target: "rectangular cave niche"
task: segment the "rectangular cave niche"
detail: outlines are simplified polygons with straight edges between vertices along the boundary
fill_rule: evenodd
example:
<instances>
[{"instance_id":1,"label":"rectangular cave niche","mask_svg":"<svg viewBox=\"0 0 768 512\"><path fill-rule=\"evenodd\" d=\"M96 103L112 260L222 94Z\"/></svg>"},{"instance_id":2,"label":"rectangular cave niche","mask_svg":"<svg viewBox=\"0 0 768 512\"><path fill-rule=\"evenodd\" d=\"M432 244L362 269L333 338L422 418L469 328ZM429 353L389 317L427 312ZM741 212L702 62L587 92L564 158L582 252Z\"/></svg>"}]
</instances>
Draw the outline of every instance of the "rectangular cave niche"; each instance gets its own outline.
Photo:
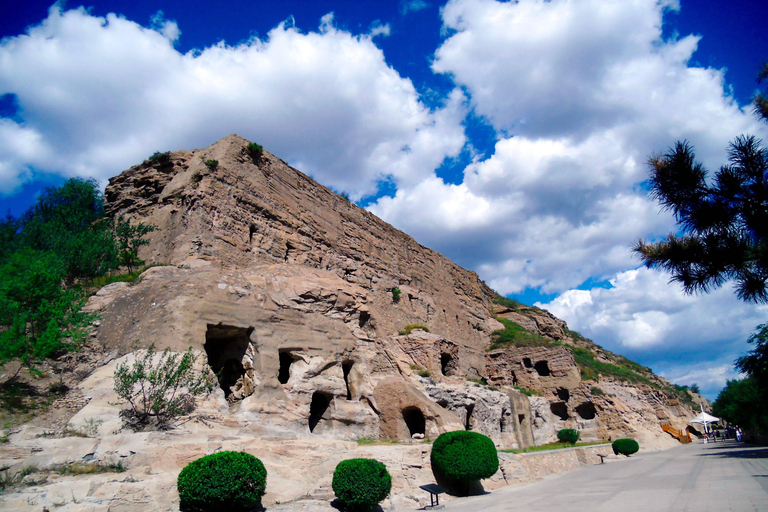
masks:
<instances>
[{"instance_id":1,"label":"rectangular cave niche","mask_svg":"<svg viewBox=\"0 0 768 512\"><path fill-rule=\"evenodd\" d=\"M250 336L255 328L251 327L246 328L221 324L207 324L204 348L211 368L216 375L219 385L225 394L225 398L231 402L239 400L251 395L254 389L254 379L251 355L249 354Z\"/></svg>"},{"instance_id":2,"label":"rectangular cave niche","mask_svg":"<svg viewBox=\"0 0 768 512\"><path fill-rule=\"evenodd\" d=\"M279 361L278 380L280 384L285 384L289 382L290 376L290 368L295 360L293 356L290 351L279 351Z\"/></svg>"},{"instance_id":3,"label":"rectangular cave niche","mask_svg":"<svg viewBox=\"0 0 768 512\"><path fill-rule=\"evenodd\" d=\"M310 412L308 422L310 433L313 433L327 411L329 407L332 398L330 395L320 392L313 392L312 399L310 405Z\"/></svg>"}]
</instances>

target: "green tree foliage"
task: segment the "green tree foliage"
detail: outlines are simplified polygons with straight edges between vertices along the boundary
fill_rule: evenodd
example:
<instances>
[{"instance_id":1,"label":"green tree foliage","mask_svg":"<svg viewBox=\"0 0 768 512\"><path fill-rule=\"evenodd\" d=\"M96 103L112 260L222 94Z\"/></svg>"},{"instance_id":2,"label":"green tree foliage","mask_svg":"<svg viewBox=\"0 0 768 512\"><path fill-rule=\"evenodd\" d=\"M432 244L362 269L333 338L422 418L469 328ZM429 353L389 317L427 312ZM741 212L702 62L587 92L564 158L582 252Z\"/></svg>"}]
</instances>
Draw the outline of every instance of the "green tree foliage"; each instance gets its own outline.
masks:
<instances>
[{"instance_id":1,"label":"green tree foliage","mask_svg":"<svg viewBox=\"0 0 768 512\"><path fill-rule=\"evenodd\" d=\"M572 429L561 429L557 434L557 438L562 442L569 443L573 445L577 442L580 436L580 432L576 430Z\"/></svg>"},{"instance_id":2,"label":"green tree foliage","mask_svg":"<svg viewBox=\"0 0 768 512\"><path fill-rule=\"evenodd\" d=\"M768 303L768 152L760 140L752 136L743 135L736 138L729 146L729 164L722 166L711 182L707 178L707 171L695 159L693 148L685 141L679 141L664 154L650 159L652 169L650 181L651 196L658 200L663 208L672 211L679 225L685 233L681 236L669 235L665 240L653 244L640 240L634 248L648 268L662 268L672 273L672 280L680 282L688 293L706 292L721 285L728 280L736 281L738 298L748 302ZM768 123L768 102L765 92L760 92L753 101L755 114ZM758 75L758 83L768 80L768 62Z\"/></svg>"},{"instance_id":3,"label":"green tree foliage","mask_svg":"<svg viewBox=\"0 0 768 512\"><path fill-rule=\"evenodd\" d=\"M621 454L627 456L636 453L639 449L639 444L634 439L628 438L616 439L612 444L612 448L615 454Z\"/></svg>"},{"instance_id":4,"label":"green tree foliage","mask_svg":"<svg viewBox=\"0 0 768 512\"><path fill-rule=\"evenodd\" d=\"M443 480L455 490L461 494L466 494L472 482L491 477L498 469L499 464L497 450L492 440L481 434L469 431L454 431L441 434L433 443L431 458L432 467L436 477Z\"/></svg>"},{"instance_id":5,"label":"green tree foliage","mask_svg":"<svg viewBox=\"0 0 768 512\"><path fill-rule=\"evenodd\" d=\"M761 431L768 431L768 406L759 389L755 378L750 376L740 380L728 380L726 386L720 393L712 405L714 415L742 428Z\"/></svg>"},{"instance_id":6,"label":"green tree foliage","mask_svg":"<svg viewBox=\"0 0 768 512\"><path fill-rule=\"evenodd\" d=\"M223 451L200 458L187 465L180 473L177 480L177 488L183 510L199 512L245 512L258 508L266 489L267 472L262 462L257 458L245 452Z\"/></svg>"},{"instance_id":7,"label":"green tree foliage","mask_svg":"<svg viewBox=\"0 0 768 512\"><path fill-rule=\"evenodd\" d=\"M92 279L117 269L121 262L135 264L137 247L146 242L142 238L154 228L141 225L123 227L126 221L115 223L105 217L102 197L96 180L75 179L67 180L61 187L47 189L30 209L18 219L8 215L0 223L0 365L16 358L28 364L37 359L52 356L77 344L87 317L79 312L87 293L80 285L83 280Z\"/></svg>"},{"instance_id":8,"label":"green tree foliage","mask_svg":"<svg viewBox=\"0 0 768 512\"><path fill-rule=\"evenodd\" d=\"M373 459L360 458L344 460L339 463L334 472L332 482L332 488L337 498L344 503L349 510L367 510L374 506L387 497L391 490L391 477L384 464Z\"/></svg>"},{"instance_id":9,"label":"green tree foliage","mask_svg":"<svg viewBox=\"0 0 768 512\"><path fill-rule=\"evenodd\" d=\"M126 267L129 273L133 271L145 262L138 258L138 251L140 247L149 243L145 238L146 235L156 230L156 226L141 223L131 224L130 220L126 219L122 216L118 216L114 222L114 237L117 244L118 258L120 265Z\"/></svg>"},{"instance_id":10,"label":"green tree foliage","mask_svg":"<svg viewBox=\"0 0 768 512\"><path fill-rule=\"evenodd\" d=\"M755 379L755 382L764 398L764 401L768 402L768 322L758 326L756 330L751 334L747 341L756 347L746 355L739 358L736 363L736 367L743 373Z\"/></svg>"},{"instance_id":11,"label":"green tree foliage","mask_svg":"<svg viewBox=\"0 0 768 512\"><path fill-rule=\"evenodd\" d=\"M191 348L183 354L172 353L167 349L157 356L153 345L142 355L138 355L132 364L122 363L117 366L114 376L114 389L118 396L130 405L131 415L141 425L146 424L154 417L160 426L191 409L193 397L209 392L212 388L212 383L206 373L195 369L196 357Z\"/></svg>"}]
</instances>

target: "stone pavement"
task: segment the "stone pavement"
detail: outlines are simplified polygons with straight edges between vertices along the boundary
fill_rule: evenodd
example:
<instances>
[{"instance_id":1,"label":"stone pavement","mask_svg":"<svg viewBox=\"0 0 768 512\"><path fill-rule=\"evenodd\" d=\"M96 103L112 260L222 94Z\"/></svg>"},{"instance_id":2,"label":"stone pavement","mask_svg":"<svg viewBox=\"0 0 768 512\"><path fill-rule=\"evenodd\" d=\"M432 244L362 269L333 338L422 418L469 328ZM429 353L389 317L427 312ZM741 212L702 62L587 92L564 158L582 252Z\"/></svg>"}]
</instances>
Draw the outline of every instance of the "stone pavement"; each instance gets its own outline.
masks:
<instances>
[{"instance_id":1,"label":"stone pavement","mask_svg":"<svg viewBox=\"0 0 768 512\"><path fill-rule=\"evenodd\" d=\"M768 447L740 444L733 441L707 444L699 441L689 445L682 445L666 451L642 453L552 476L531 484L513 485L499 489L485 495L453 500L445 506L445 512L505 512L509 511L540 512L667 512L723 512L768 511Z\"/></svg>"}]
</instances>

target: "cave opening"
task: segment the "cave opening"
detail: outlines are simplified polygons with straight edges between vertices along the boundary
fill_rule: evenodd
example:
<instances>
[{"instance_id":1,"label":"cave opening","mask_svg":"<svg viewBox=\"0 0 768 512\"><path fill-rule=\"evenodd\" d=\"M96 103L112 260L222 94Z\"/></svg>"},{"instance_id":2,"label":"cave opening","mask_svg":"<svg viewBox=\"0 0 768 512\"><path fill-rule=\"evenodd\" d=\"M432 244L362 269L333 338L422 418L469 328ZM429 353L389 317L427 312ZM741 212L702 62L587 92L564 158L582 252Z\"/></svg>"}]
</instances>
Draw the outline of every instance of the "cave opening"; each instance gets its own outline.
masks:
<instances>
[{"instance_id":1,"label":"cave opening","mask_svg":"<svg viewBox=\"0 0 768 512\"><path fill-rule=\"evenodd\" d=\"M411 437L415 434L425 435L425 419L421 410L417 407L407 407L402 412L404 421Z\"/></svg>"},{"instance_id":2,"label":"cave opening","mask_svg":"<svg viewBox=\"0 0 768 512\"><path fill-rule=\"evenodd\" d=\"M226 400L241 399L252 393L252 374L249 378L243 364L243 360L250 344L250 336L253 331L253 327L244 328L220 324L207 324L204 348L207 356L209 365L216 376L220 387L224 391ZM251 379L251 386L245 386L245 378ZM242 389L247 389L248 393L244 394Z\"/></svg>"},{"instance_id":3,"label":"cave opening","mask_svg":"<svg viewBox=\"0 0 768 512\"><path fill-rule=\"evenodd\" d=\"M563 401L566 402L569 400L570 396L569 390L566 388L560 387L562 388L557 388L556 392L555 393L558 398Z\"/></svg>"},{"instance_id":4,"label":"cave opening","mask_svg":"<svg viewBox=\"0 0 768 512\"><path fill-rule=\"evenodd\" d=\"M353 361L344 361L342 364L343 376L346 388L346 400L352 400L352 394L349 382L349 374L351 370L354 363Z\"/></svg>"},{"instance_id":5,"label":"cave opening","mask_svg":"<svg viewBox=\"0 0 768 512\"><path fill-rule=\"evenodd\" d=\"M531 359L527 357L524 357L522 361L525 368L532 368L533 366Z\"/></svg>"},{"instance_id":6,"label":"cave opening","mask_svg":"<svg viewBox=\"0 0 768 512\"><path fill-rule=\"evenodd\" d=\"M254 224L250 224L249 229L249 244L252 244L253 242L253 236L256 231L256 227Z\"/></svg>"},{"instance_id":7,"label":"cave opening","mask_svg":"<svg viewBox=\"0 0 768 512\"><path fill-rule=\"evenodd\" d=\"M568 413L566 404L563 402L555 402L550 404L550 409L552 413L564 421L570 418Z\"/></svg>"},{"instance_id":8,"label":"cave opening","mask_svg":"<svg viewBox=\"0 0 768 512\"><path fill-rule=\"evenodd\" d=\"M371 317L370 313L366 311L360 311L358 322L360 328L364 327L369 321Z\"/></svg>"},{"instance_id":9,"label":"cave opening","mask_svg":"<svg viewBox=\"0 0 768 512\"><path fill-rule=\"evenodd\" d=\"M456 363L455 365L454 358L448 353L441 353L440 359L441 363L441 373L447 376L451 371L455 369Z\"/></svg>"},{"instance_id":10,"label":"cave opening","mask_svg":"<svg viewBox=\"0 0 768 512\"><path fill-rule=\"evenodd\" d=\"M551 373L546 360L541 360L543 361L539 361L534 364L534 368L540 376L550 376Z\"/></svg>"},{"instance_id":11,"label":"cave opening","mask_svg":"<svg viewBox=\"0 0 768 512\"><path fill-rule=\"evenodd\" d=\"M508 424L510 412L506 409L502 409L502 412L500 418L500 422L499 429L502 434L508 430Z\"/></svg>"},{"instance_id":12,"label":"cave opening","mask_svg":"<svg viewBox=\"0 0 768 512\"><path fill-rule=\"evenodd\" d=\"M330 402L329 396L327 394L320 392L313 392L310 408L310 412L308 421L310 432L312 433L328 409Z\"/></svg>"},{"instance_id":13,"label":"cave opening","mask_svg":"<svg viewBox=\"0 0 768 512\"><path fill-rule=\"evenodd\" d=\"M584 402L574 409L581 418L586 420L590 420L595 418L597 413L595 405L591 402Z\"/></svg>"},{"instance_id":14,"label":"cave opening","mask_svg":"<svg viewBox=\"0 0 768 512\"><path fill-rule=\"evenodd\" d=\"M290 377L290 368L295 360L292 355L289 351L279 351L279 362L278 381L282 384L286 384Z\"/></svg>"},{"instance_id":15,"label":"cave opening","mask_svg":"<svg viewBox=\"0 0 768 512\"><path fill-rule=\"evenodd\" d=\"M525 414L518 414L518 422L521 426L522 425L525 419Z\"/></svg>"},{"instance_id":16,"label":"cave opening","mask_svg":"<svg viewBox=\"0 0 768 512\"><path fill-rule=\"evenodd\" d=\"M472 414L474 410L475 404L473 403L465 406L466 413L465 418L465 430L472 430L473 423L472 418Z\"/></svg>"}]
</instances>

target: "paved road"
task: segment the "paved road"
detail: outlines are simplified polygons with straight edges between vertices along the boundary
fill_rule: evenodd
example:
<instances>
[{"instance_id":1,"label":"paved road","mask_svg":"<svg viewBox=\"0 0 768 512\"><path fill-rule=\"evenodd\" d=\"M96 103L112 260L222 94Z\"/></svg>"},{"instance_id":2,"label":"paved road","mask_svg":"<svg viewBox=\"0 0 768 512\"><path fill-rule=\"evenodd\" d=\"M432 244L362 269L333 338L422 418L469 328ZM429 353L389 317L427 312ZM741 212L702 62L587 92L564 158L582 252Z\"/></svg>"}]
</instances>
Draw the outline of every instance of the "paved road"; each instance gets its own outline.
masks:
<instances>
[{"instance_id":1,"label":"paved road","mask_svg":"<svg viewBox=\"0 0 768 512\"><path fill-rule=\"evenodd\" d=\"M708 444L699 442L689 445L683 445L661 452L641 453L628 458L585 467L529 484L512 485L481 496L453 500L446 505L445 512L630 512L634 511L651 512L723 512L768 511L768 447L738 444L732 441Z\"/></svg>"}]
</instances>

